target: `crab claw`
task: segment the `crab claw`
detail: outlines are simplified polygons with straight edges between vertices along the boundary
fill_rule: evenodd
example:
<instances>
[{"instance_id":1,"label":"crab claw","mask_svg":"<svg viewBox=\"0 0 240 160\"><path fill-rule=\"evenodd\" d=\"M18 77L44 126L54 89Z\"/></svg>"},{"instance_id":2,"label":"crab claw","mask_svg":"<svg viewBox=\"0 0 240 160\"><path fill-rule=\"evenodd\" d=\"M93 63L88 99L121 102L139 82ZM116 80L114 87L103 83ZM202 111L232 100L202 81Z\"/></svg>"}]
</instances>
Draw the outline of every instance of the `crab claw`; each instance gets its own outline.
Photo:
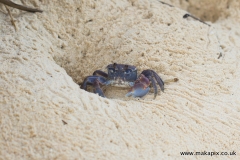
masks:
<instances>
[{"instance_id":1,"label":"crab claw","mask_svg":"<svg viewBox=\"0 0 240 160\"><path fill-rule=\"evenodd\" d=\"M147 77L145 77L142 73L137 80L136 79L134 86L131 88L130 93L129 91L126 95L127 97L132 96L135 98L136 97L142 97L144 96L149 92L150 88L148 87L150 84L150 82Z\"/></svg>"},{"instance_id":2,"label":"crab claw","mask_svg":"<svg viewBox=\"0 0 240 160\"><path fill-rule=\"evenodd\" d=\"M134 87L132 87L131 91L126 94L126 98L127 97L133 96L134 98L137 97L143 97L144 96L149 92L150 88L149 87L145 88L144 89L144 85L140 83L136 84L135 83Z\"/></svg>"}]
</instances>

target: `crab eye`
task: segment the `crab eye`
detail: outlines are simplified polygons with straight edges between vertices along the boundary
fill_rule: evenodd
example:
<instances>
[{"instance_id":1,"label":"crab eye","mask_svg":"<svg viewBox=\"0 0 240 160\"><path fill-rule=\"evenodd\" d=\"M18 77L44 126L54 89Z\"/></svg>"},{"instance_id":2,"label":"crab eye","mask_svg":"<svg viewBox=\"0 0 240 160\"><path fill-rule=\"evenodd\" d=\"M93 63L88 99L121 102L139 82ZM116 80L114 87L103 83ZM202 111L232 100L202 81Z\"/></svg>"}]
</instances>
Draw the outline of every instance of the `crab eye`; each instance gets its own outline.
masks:
<instances>
[{"instance_id":1,"label":"crab eye","mask_svg":"<svg viewBox=\"0 0 240 160\"><path fill-rule=\"evenodd\" d=\"M109 71L110 73L114 73L116 71L114 69L110 68Z\"/></svg>"},{"instance_id":2,"label":"crab eye","mask_svg":"<svg viewBox=\"0 0 240 160\"><path fill-rule=\"evenodd\" d=\"M130 69L126 69L124 73L124 74L128 75L132 72L131 71Z\"/></svg>"}]
</instances>

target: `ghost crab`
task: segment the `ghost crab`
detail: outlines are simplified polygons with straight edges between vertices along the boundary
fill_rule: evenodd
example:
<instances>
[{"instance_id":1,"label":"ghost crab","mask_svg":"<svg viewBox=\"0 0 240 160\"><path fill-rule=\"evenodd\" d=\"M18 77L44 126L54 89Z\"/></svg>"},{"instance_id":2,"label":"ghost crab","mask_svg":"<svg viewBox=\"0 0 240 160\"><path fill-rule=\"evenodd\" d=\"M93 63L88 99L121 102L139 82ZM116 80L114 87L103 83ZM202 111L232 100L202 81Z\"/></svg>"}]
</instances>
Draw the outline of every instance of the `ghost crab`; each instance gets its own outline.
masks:
<instances>
[{"instance_id":1,"label":"ghost crab","mask_svg":"<svg viewBox=\"0 0 240 160\"><path fill-rule=\"evenodd\" d=\"M142 71L142 72L138 77L137 73L137 69L135 66L131 65L124 64L120 64L112 63L114 64L109 64L107 67L108 73L102 72L104 71L98 70L94 71L93 75L85 78L81 86L81 89L87 90L87 85L92 85L94 89L93 89L95 94L96 93L100 96L105 97L103 92L100 86L103 85L109 85L119 87L131 87L130 91L126 94L127 97L131 96L136 97L142 97L146 95L149 91L150 89L150 85L151 83L154 89L154 99L155 99L158 92L158 89L157 84L159 85L162 91L164 91L164 83L157 73L154 71L149 69Z\"/></svg>"}]
</instances>

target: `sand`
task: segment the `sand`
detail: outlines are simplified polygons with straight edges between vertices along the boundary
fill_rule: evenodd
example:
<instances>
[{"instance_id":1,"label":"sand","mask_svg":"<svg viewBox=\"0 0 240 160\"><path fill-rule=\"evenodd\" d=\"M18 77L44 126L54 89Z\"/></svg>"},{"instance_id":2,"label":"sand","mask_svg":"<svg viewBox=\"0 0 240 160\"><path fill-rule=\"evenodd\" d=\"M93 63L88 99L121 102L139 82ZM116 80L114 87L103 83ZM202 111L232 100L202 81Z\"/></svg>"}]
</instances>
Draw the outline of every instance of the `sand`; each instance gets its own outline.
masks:
<instances>
[{"instance_id":1,"label":"sand","mask_svg":"<svg viewBox=\"0 0 240 160\"><path fill-rule=\"evenodd\" d=\"M51 1L43 0L39 1L27 0L24 5L43 9L43 13L30 13L10 8L17 27L17 32L13 27L4 6L0 4L0 137L0 159L139 159L239 159L240 133L240 88L239 81L240 77L239 54L240 47L239 12L240 2L236 0L209 1L207 0L166 2L176 7L169 6L154 0L134 0L124 1L86 0ZM177 77L179 82L165 84L165 91L158 94L153 101L153 90L145 98L125 98L128 89L110 87L103 87L107 98L102 98L97 95L80 89L78 84L98 69L105 71L107 65L115 62L135 65L140 72L146 69L151 69L157 72L164 81ZM216 155L212 156L200 155L182 156L180 152L196 152L230 152L235 151L237 155ZM183 19L183 15L189 12L195 16L207 22L211 27L191 18ZM15 0L19 4L23 3L19 0Z\"/></svg>"}]
</instances>

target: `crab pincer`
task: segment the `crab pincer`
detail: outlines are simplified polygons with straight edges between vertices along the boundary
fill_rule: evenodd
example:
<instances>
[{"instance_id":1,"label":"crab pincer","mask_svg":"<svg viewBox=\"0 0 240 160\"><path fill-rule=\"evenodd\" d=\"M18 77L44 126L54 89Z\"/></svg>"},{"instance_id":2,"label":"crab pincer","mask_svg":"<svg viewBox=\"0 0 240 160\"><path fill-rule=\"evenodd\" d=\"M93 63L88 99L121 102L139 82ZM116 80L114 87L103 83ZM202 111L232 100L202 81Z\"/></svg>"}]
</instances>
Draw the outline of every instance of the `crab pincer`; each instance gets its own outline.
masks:
<instances>
[{"instance_id":1,"label":"crab pincer","mask_svg":"<svg viewBox=\"0 0 240 160\"><path fill-rule=\"evenodd\" d=\"M150 83L149 79L142 74L141 74L137 80L136 80L134 85L126 95L128 97L133 96L134 98L137 97L142 97L146 95L149 91L150 89L149 87Z\"/></svg>"}]
</instances>

